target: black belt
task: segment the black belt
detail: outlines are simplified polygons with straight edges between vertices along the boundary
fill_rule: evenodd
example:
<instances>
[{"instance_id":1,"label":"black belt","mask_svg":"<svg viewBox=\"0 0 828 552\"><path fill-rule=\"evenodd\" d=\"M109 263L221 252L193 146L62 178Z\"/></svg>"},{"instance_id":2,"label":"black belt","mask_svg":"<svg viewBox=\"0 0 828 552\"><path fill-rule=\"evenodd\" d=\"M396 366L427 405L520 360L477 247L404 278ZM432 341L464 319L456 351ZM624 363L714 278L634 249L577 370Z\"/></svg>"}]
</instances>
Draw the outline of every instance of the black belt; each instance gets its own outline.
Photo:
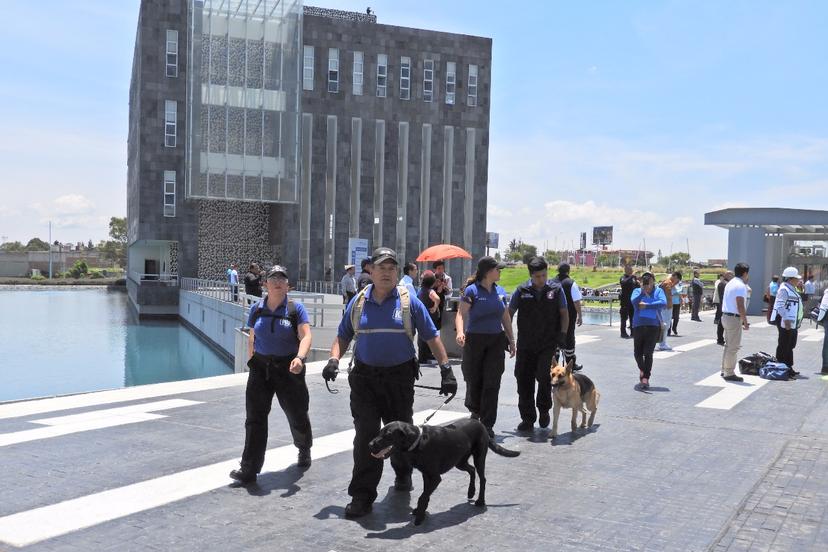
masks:
<instances>
[{"instance_id":1,"label":"black belt","mask_svg":"<svg viewBox=\"0 0 828 552\"><path fill-rule=\"evenodd\" d=\"M737 317L740 316L740 315L736 313L732 313L722 312L722 315L727 316L733 316Z\"/></svg>"}]
</instances>

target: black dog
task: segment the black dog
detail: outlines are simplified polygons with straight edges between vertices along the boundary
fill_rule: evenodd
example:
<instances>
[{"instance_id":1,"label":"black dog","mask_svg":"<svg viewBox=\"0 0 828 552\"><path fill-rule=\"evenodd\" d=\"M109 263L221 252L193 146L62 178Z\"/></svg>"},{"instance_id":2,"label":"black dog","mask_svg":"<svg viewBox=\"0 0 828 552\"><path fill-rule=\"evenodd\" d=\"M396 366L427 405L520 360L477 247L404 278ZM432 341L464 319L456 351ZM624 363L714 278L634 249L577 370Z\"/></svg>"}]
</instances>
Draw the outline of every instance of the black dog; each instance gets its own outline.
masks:
<instances>
[{"instance_id":1,"label":"black dog","mask_svg":"<svg viewBox=\"0 0 828 552\"><path fill-rule=\"evenodd\" d=\"M468 489L468 498L472 499L475 494L475 468L480 481L480 491L475 505L481 507L485 506L485 461L488 449L500 455L508 457L517 457L521 452L508 450L495 443L489 436L484 425L479 420L465 419L443 427L439 426L425 426L421 428L404 422L391 422L382 428L378 436L370 442L369 446L372 456L385 460L391 453L408 455L413 467L421 471L423 478L423 491L413 512L415 526L423 522L430 497L441 481L441 475L455 467L470 474L470 483ZM467 461L473 456L474 468Z\"/></svg>"}]
</instances>

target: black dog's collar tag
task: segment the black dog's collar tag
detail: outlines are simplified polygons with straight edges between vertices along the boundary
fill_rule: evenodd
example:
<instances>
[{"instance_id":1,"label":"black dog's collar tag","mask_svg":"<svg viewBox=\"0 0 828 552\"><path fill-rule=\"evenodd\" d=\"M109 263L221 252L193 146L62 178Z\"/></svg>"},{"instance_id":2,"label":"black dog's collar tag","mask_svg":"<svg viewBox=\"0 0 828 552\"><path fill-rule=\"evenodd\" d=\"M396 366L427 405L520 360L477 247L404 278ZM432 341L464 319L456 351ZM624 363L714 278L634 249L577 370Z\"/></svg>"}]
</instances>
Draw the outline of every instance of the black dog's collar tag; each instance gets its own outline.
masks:
<instances>
[{"instance_id":1,"label":"black dog's collar tag","mask_svg":"<svg viewBox=\"0 0 828 552\"><path fill-rule=\"evenodd\" d=\"M415 450L418 446L420 443L423 431L422 428L415 426L418 430L418 435L416 439L412 445L407 450L407 452L411 452Z\"/></svg>"}]
</instances>

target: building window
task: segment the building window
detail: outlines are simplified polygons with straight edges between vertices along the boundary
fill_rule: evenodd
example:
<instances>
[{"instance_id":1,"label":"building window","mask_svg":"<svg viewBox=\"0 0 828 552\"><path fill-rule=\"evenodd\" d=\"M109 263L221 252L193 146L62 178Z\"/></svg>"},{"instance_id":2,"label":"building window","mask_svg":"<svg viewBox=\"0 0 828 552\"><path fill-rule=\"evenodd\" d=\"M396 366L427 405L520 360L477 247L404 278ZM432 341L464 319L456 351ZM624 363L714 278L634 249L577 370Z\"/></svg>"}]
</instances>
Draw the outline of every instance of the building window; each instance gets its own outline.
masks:
<instances>
[{"instance_id":1,"label":"building window","mask_svg":"<svg viewBox=\"0 0 828 552\"><path fill-rule=\"evenodd\" d=\"M166 77L178 77L178 32L175 30L166 30Z\"/></svg>"},{"instance_id":2,"label":"building window","mask_svg":"<svg viewBox=\"0 0 828 552\"><path fill-rule=\"evenodd\" d=\"M303 90L313 90L314 72L314 47L312 46L304 45L303 66Z\"/></svg>"},{"instance_id":3,"label":"building window","mask_svg":"<svg viewBox=\"0 0 828 552\"><path fill-rule=\"evenodd\" d=\"M400 74L400 98L406 100L410 100L410 81L411 61L410 57L401 57Z\"/></svg>"},{"instance_id":4,"label":"building window","mask_svg":"<svg viewBox=\"0 0 828 552\"><path fill-rule=\"evenodd\" d=\"M177 102L175 101L165 100L165 147L176 147L177 123Z\"/></svg>"},{"instance_id":5,"label":"building window","mask_svg":"<svg viewBox=\"0 0 828 552\"><path fill-rule=\"evenodd\" d=\"M423 97L425 102L433 102L433 90L434 68L434 62L431 58L424 60L423 92Z\"/></svg>"},{"instance_id":6,"label":"building window","mask_svg":"<svg viewBox=\"0 0 828 552\"><path fill-rule=\"evenodd\" d=\"M383 54L378 54L377 59L377 80L376 97L386 97L388 72L387 61L387 55Z\"/></svg>"},{"instance_id":7,"label":"building window","mask_svg":"<svg viewBox=\"0 0 828 552\"><path fill-rule=\"evenodd\" d=\"M468 91L467 106L477 106L478 73L478 65L469 65L468 74Z\"/></svg>"},{"instance_id":8,"label":"building window","mask_svg":"<svg viewBox=\"0 0 828 552\"><path fill-rule=\"evenodd\" d=\"M339 90L339 50L336 48L329 48L328 69L328 92L333 93L337 93Z\"/></svg>"},{"instance_id":9,"label":"building window","mask_svg":"<svg viewBox=\"0 0 828 552\"><path fill-rule=\"evenodd\" d=\"M354 51L353 70L353 95L363 95L363 81L364 61L363 52Z\"/></svg>"},{"instance_id":10,"label":"building window","mask_svg":"<svg viewBox=\"0 0 828 552\"><path fill-rule=\"evenodd\" d=\"M164 178L163 189L164 191L163 216L168 217L175 217L176 208L175 203L176 171L164 171Z\"/></svg>"},{"instance_id":11,"label":"building window","mask_svg":"<svg viewBox=\"0 0 828 552\"><path fill-rule=\"evenodd\" d=\"M446 71L446 93L445 104L455 104L456 80L456 62L447 62Z\"/></svg>"}]
</instances>

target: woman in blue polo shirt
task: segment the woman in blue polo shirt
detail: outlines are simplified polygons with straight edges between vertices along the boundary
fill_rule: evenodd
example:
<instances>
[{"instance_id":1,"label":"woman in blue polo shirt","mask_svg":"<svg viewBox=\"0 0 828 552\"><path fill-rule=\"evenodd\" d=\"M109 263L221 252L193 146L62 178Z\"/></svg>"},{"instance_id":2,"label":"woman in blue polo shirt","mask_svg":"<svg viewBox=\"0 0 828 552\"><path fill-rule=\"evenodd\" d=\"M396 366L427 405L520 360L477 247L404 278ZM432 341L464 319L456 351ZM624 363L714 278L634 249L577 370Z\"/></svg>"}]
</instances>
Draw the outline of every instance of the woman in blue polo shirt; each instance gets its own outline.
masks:
<instances>
[{"instance_id":1,"label":"woman in blue polo shirt","mask_svg":"<svg viewBox=\"0 0 828 552\"><path fill-rule=\"evenodd\" d=\"M653 361L653 353L661 332L661 320L666 304L666 296L663 290L655 285L654 277L651 273L647 272L642 275L640 288L634 289L630 299L634 310L633 321L634 356L640 371L640 388L648 389Z\"/></svg>"},{"instance_id":2,"label":"woman in blue polo shirt","mask_svg":"<svg viewBox=\"0 0 828 552\"><path fill-rule=\"evenodd\" d=\"M246 391L245 445L239 469L231 472L230 477L242 483L254 482L263 465L268 436L268 419L274 393L287 417L295 446L299 449L298 465L304 469L311 465L312 432L308 414L309 404L309 394L305 379L305 359L310 349L312 340L307 313L303 305L287 300L288 278L285 267L275 265L267 272L265 282L266 295L264 299L251 307L248 325L250 329L248 346L249 362L249 373Z\"/></svg>"},{"instance_id":3,"label":"woman in blue polo shirt","mask_svg":"<svg viewBox=\"0 0 828 552\"><path fill-rule=\"evenodd\" d=\"M515 356L515 344L510 316L506 307L506 291L496 283L500 278L500 271L506 266L488 255L479 260L474 282L465 288L456 317L456 341L463 349L462 371L466 385L465 405L474 418L478 418L485 426L490 436L494 435L493 427L496 420L499 389L505 364L504 349L508 349L511 358Z\"/></svg>"}]
</instances>

